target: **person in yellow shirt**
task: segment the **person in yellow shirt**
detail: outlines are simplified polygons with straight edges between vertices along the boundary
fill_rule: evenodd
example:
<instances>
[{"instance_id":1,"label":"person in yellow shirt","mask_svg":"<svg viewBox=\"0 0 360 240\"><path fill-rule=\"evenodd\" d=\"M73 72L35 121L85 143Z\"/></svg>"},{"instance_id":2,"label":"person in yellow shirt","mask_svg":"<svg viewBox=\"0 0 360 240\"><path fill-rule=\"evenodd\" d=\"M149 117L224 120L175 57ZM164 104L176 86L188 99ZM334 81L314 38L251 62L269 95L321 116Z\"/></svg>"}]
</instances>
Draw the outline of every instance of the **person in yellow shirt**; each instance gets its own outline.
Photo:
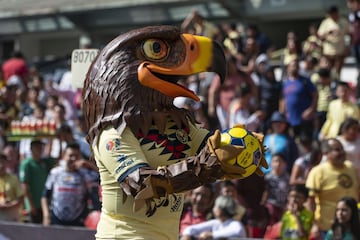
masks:
<instances>
[{"instance_id":1,"label":"person in yellow shirt","mask_svg":"<svg viewBox=\"0 0 360 240\"><path fill-rule=\"evenodd\" d=\"M330 101L326 118L326 120L321 129L319 135L319 139L324 139L333 137L337 137L342 123L347 117L351 117L360 120L360 114L358 106L350 101L350 91L348 83L344 82L338 82L335 93L338 98Z\"/></svg>"},{"instance_id":2,"label":"person in yellow shirt","mask_svg":"<svg viewBox=\"0 0 360 240\"><path fill-rule=\"evenodd\" d=\"M335 6L330 6L327 12L327 16L322 20L318 29L317 33L319 37L322 41L323 51L322 53L330 60L332 68L334 66L339 77L342 67L344 62L344 58L349 54L349 47L347 42L346 44L345 38L349 33L349 24L347 20L341 16L339 12L338 7L334 5Z\"/></svg>"},{"instance_id":3,"label":"person in yellow shirt","mask_svg":"<svg viewBox=\"0 0 360 240\"><path fill-rule=\"evenodd\" d=\"M0 220L5 221L20 221L20 209L22 205L23 201L24 193L21 187L18 177L14 174L7 172L7 158L4 154L0 153Z\"/></svg>"},{"instance_id":4,"label":"person in yellow shirt","mask_svg":"<svg viewBox=\"0 0 360 240\"><path fill-rule=\"evenodd\" d=\"M310 190L309 195L309 202L310 208L314 211L314 224L311 231L312 236L317 237L321 236L324 237L326 233L331 227L332 222L338 200L345 196L353 197L354 199L358 200L359 194L359 183L357 177L356 170L350 161L346 160L346 154L340 141L334 138L330 138L323 141L321 146L323 154L326 156L326 161L316 166L310 170L306 183L306 187Z\"/></svg>"},{"instance_id":5,"label":"person in yellow shirt","mask_svg":"<svg viewBox=\"0 0 360 240\"><path fill-rule=\"evenodd\" d=\"M329 107L330 100L334 100L335 96L335 86L332 86L332 84L331 71L327 68L321 68L317 71L318 79L316 82L313 82L318 92L317 114L316 131L317 136L324 123L325 123Z\"/></svg>"}]
</instances>

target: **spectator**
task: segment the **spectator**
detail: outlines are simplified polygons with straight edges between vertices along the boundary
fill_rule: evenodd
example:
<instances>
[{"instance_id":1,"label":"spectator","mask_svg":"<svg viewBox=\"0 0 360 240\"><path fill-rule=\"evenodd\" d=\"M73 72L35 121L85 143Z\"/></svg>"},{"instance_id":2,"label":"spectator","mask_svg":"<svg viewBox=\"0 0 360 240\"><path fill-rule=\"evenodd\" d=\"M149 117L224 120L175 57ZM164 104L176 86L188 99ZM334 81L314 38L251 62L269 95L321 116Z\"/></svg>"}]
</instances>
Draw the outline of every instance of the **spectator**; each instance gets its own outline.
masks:
<instances>
[{"instance_id":1,"label":"spectator","mask_svg":"<svg viewBox=\"0 0 360 240\"><path fill-rule=\"evenodd\" d=\"M287 65L292 61L296 59L300 59L301 55L301 50L298 43L297 36L295 33L291 31L292 32L288 32L286 41L286 45L283 51L281 58L281 63L283 67L284 72L286 72Z\"/></svg>"},{"instance_id":2,"label":"spectator","mask_svg":"<svg viewBox=\"0 0 360 240\"><path fill-rule=\"evenodd\" d=\"M0 129L4 131L9 131L10 129L12 119L13 120L17 120L20 110L16 104L17 98L17 93L18 86L16 85L7 85L1 89L0 92L1 97L0 102Z\"/></svg>"},{"instance_id":3,"label":"spectator","mask_svg":"<svg viewBox=\"0 0 360 240\"><path fill-rule=\"evenodd\" d=\"M52 224L55 225L84 226L84 221L88 213L87 201L90 194L88 190L86 178L79 170L78 161L81 161L80 156L80 146L76 143L69 143L64 151L62 162L56 167L51 170L47 178L44 191L41 200L41 205L43 213L43 224L48 225Z\"/></svg>"},{"instance_id":4,"label":"spectator","mask_svg":"<svg viewBox=\"0 0 360 240\"><path fill-rule=\"evenodd\" d=\"M360 80L360 1L358 0L347 0L347 6L350 11L348 15L348 19L350 24L351 44L352 49L352 53L355 58L356 62L357 73L357 77L358 83ZM357 84L357 92L356 97L360 99L360 84Z\"/></svg>"},{"instance_id":5,"label":"spectator","mask_svg":"<svg viewBox=\"0 0 360 240\"><path fill-rule=\"evenodd\" d=\"M220 195L232 197L235 201L237 203L236 214L233 218L239 221L240 221L243 219L246 209L239 203L238 196L236 189L236 185L231 181L229 180L225 180L220 182Z\"/></svg>"},{"instance_id":6,"label":"spectator","mask_svg":"<svg viewBox=\"0 0 360 240\"><path fill-rule=\"evenodd\" d=\"M51 158L43 158L42 156L44 143L40 140L33 140L31 143L31 151L32 155L22 161L20 165L19 178L25 193L25 208L30 216L32 223L42 223L43 219L41 205L41 198L46 179L50 170L55 164L55 160Z\"/></svg>"},{"instance_id":7,"label":"spectator","mask_svg":"<svg viewBox=\"0 0 360 240\"><path fill-rule=\"evenodd\" d=\"M316 89L312 82L309 79L299 75L299 64L298 60L293 60L288 64L287 69L287 78L283 84L283 88L282 90L283 96L281 101L282 103L280 106L280 112L285 113L288 121L294 132L294 137L297 138L303 134L313 138L314 126L314 120L316 116L316 110L318 99L318 94Z\"/></svg>"},{"instance_id":8,"label":"spectator","mask_svg":"<svg viewBox=\"0 0 360 240\"><path fill-rule=\"evenodd\" d=\"M6 157L8 161L8 166L7 171L8 173L12 173L16 175L18 175L19 171L20 158L19 155L19 150L16 144L11 143L7 143L9 144L6 144L3 150L3 153Z\"/></svg>"},{"instance_id":9,"label":"spectator","mask_svg":"<svg viewBox=\"0 0 360 240\"><path fill-rule=\"evenodd\" d=\"M26 123L33 127L34 129L32 133L30 134L37 134L35 131L36 124L40 121L44 123L48 120L45 117L45 106L40 103L41 102L35 102L34 105L33 113L31 115L25 116L22 120L22 122ZM24 138L20 140L19 144L19 148L20 160L26 159L32 155L31 148L31 138ZM46 144L44 151L41 157L45 157L49 156L48 151L48 147Z\"/></svg>"},{"instance_id":10,"label":"spectator","mask_svg":"<svg viewBox=\"0 0 360 240\"><path fill-rule=\"evenodd\" d=\"M270 62L268 56L265 54L259 54L255 60L255 67L253 73L251 73L251 77L256 85L259 85L260 83L260 78L265 76L265 70L270 66Z\"/></svg>"},{"instance_id":11,"label":"spectator","mask_svg":"<svg viewBox=\"0 0 360 240\"><path fill-rule=\"evenodd\" d=\"M21 108L21 114L20 118L24 118L22 117L27 116L33 115L34 109L36 106L36 105L40 104L39 99L38 101L39 94L39 90L31 87L32 88L28 88L26 93L26 101L22 103Z\"/></svg>"},{"instance_id":12,"label":"spectator","mask_svg":"<svg viewBox=\"0 0 360 240\"><path fill-rule=\"evenodd\" d=\"M49 96L49 95L46 89L45 90L44 80L43 76L39 74L41 73L36 72L31 78L31 82L29 83L29 87L36 89L38 92L38 99L42 104L46 105L46 101ZM35 71L37 71L36 69Z\"/></svg>"},{"instance_id":13,"label":"spectator","mask_svg":"<svg viewBox=\"0 0 360 240\"><path fill-rule=\"evenodd\" d=\"M344 58L349 54L349 49L345 42L345 36L349 34L349 25L346 19L340 16L338 6L333 5L328 8L327 15L321 22L317 32L319 37L323 42L323 55L329 59L331 67L334 67L339 79L341 70L344 62Z\"/></svg>"},{"instance_id":14,"label":"spectator","mask_svg":"<svg viewBox=\"0 0 360 240\"><path fill-rule=\"evenodd\" d=\"M64 123L60 125L56 131L56 138L52 139L51 146L51 156L54 158L61 158L61 155L66 146L69 142L74 142L74 141L78 143L80 147L80 151L82 158L89 159L91 155L89 143L82 137L76 136L73 134L73 130L70 126L65 123Z\"/></svg>"},{"instance_id":15,"label":"spectator","mask_svg":"<svg viewBox=\"0 0 360 240\"><path fill-rule=\"evenodd\" d=\"M304 57L300 64L300 69L299 71L300 75L301 75L307 78L311 78L312 75L316 72L318 63L318 59L313 57L309 55Z\"/></svg>"},{"instance_id":16,"label":"spectator","mask_svg":"<svg viewBox=\"0 0 360 240\"><path fill-rule=\"evenodd\" d=\"M189 240L195 237L200 240L213 239L217 239L242 238L246 237L246 231L244 226L238 221L233 219L236 213L236 203L234 199L229 196L224 196L222 195L216 198L214 207L213 211L215 218L201 223L190 226L185 229L183 233L182 240Z\"/></svg>"},{"instance_id":17,"label":"spectator","mask_svg":"<svg viewBox=\"0 0 360 240\"><path fill-rule=\"evenodd\" d=\"M249 238L263 238L264 234L269 221L268 211L265 206L261 204L262 197L264 193L265 189L265 182L264 177L261 177L255 174L253 174L248 177L243 179L233 180L234 184L235 183L238 194L239 203L246 208L246 212L243 221L246 227Z\"/></svg>"},{"instance_id":18,"label":"spectator","mask_svg":"<svg viewBox=\"0 0 360 240\"><path fill-rule=\"evenodd\" d=\"M280 154L273 154L271 162L272 168L271 172L265 175L266 189L263 196L262 203L267 207L270 217L269 224L274 224L280 220L282 215L284 211L284 207L286 203L289 190L289 175L286 170L286 160L284 155Z\"/></svg>"},{"instance_id":19,"label":"spectator","mask_svg":"<svg viewBox=\"0 0 360 240\"><path fill-rule=\"evenodd\" d=\"M22 53L18 51L12 53L12 56L2 64L2 72L7 83L12 76L16 76L20 78L21 82L21 86L27 86L28 79L29 75L29 70L26 62L24 57Z\"/></svg>"},{"instance_id":20,"label":"spectator","mask_svg":"<svg viewBox=\"0 0 360 240\"><path fill-rule=\"evenodd\" d=\"M259 52L259 54L264 53L269 53L267 52L271 51L272 45L271 41L267 35L261 31L257 25L255 24L250 24L246 27L245 32L246 30L246 37L250 37L255 39L258 46Z\"/></svg>"},{"instance_id":21,"label":"spectator","mask_svg":"<svg viewBox=\"0 0 360 240\"><path fill-rule=\"evenodd\" d=\"M4 154L0 154L0 220L5 221L20 221L20 209L23 204L23 199L24 195L18 178L15 174L6 172L8 162L7 158Z\"/></svg>"},{"instance_id":22,"label":"spectator","mask_svg":"<svg viewBox=\"0 0 360 240\"><path fill-rule=\"evenodd\" d=\"M72 82L71 64L71 59L68 59L66 63L67 63L66 66L67 68L65 73L63 74L57 87L58 90L63 91L69 91L76 92L76 88L73 86Z\"/></svg>"},{"instance_id":23,"label":"spectator","mask_svg":"<svg viewBox=\"0 0 360 240\"><path fill-rule=\"evenodd\" d=\"M243 72L250 75L254 72L255 68L255 61L259 54L258 46L255 38L254 37L250 37L248 36L245 41L245 44L243 50L238 54L237 55L238 64L237 65L238 69Z\"/></svg>"},{"instance_id":24,"label":"spectator","mask_svg":"<svg viewBox=\"0 0 360 240\"><path fill-rule=\"evenodd\" d=\"M342 144L346 153L346 159L351 161L356 169L359 178L360 180L360 137L359 133L360 127L359 120L349 117L351 118L346 118L340 127L340 131L338 136L337 138Z\"/></svg>"},{"instance_id":25,"label":"spectator","mask_svg":"<svg viewBox=\"0 0 360 240\"><path fill-rule=\"evenodd\" d=\"M219 126L220 130L223 131L228 128L230 127L229 118L230 108L231 102L235 99L236 95L236 93L232 87L224 85L220 87L219 92L219 102L216 106L216 116Z\"/></svg>"},{"instance_id":26,"label":"spectator","mask_svg":"<svg viewBox=\"0 0 360 240\"><path fill-rule=\"evenodd\" d=\"M270 120L273 113L279 109L279 103L281 92L282 86L281 82L277 81L276 76L275 78L274 67L270 66L265 63L260 62L257 66L258 71L257 72L259 79L258 87L259 91L258 101L259 105L259 109L265 113L264 118L261 124L260 129L263 133L267 133L267 132L270 127ZM257 60L261 60L259 55Z\"/></svg>"},{"instance_id":27,"label":"spectator","mask_svg":"<svg viewBox=\"0 0 360 240\"><path fill-rule=\"evenodd\" d=\"M230 26L225 28L229 29L224 31L226 31L225 38L223 42L224 47L234 56L238 56L241 51L242 51L243 47L243 42L241 34L237 29L235 24L230 24ZM228 24L224 24L223 26L226 25Z\"/></svg>"},{"instance_id":28,"label":"spectator","mask_svg":"<svg viewBox=\"0 0 360 240\"><path fill-rule=\"evenodd\" d=\"M53 115L55 122L57 128L65 124L71 127L75 126L73 120L66 119L66 114L67 110L65 106L62 104L60 103L55 106L54 105L53 111L54 115ZM61 102L60 99L59 102Z\"/></svg>"},{"instance_id":29,"label":"spectator","mask_svg":"<svg viewBox=\"0 0 360 240\"><path fill-rule=\"evenodd\" d=\"M287 66L291 61L295 60L299 60L301 56L301 47L298 41L298 37L294 31L291 31L287 32L286 40L286 44L284 48L279 49L270 53L270 58L273 59L279 59L281 74L281 78L280 76L281 81L284 81L286 76L286 70Z\"/></svg>"},{"instance_id":30,"label":"spectator","mask_svg":"<svg viewBox=\"0 0 360 240\"><path fill-rule=\"evenodd\" d=\"M220 33L219 29L215 25L208 21L196 10L192 10L189 14L184 20L181 25L181 30L184 32L192 32L197 35L207 36L208 37L214 39L218 38L217 37Z\"/></svg>"},{"instance_id":31,"label":"spectator","mask_svg":"<svg viewBox=\"0 0 360 240\"><path fill-rule=\"evenodd\" d=\"M334 220L330 230L327 232L325 240L340 239L348 240L355 239L360 239L360 223L357 205L357 201L353 198L349 197L343 197L337 202Z\"/></svg>"},{"instance_id":32,"label":"spectator","mask_svg":"<svg viewBox=\"0 0 360 240\"><path fill-rule=\"evenodd\" d=\"M359 185L355 168L353 166L350 161L346 160L346 154L340 141L334 138L330 138L323 141L321 148L323 153L326 157L326 161L312 168L306 181L306 187L310 189L309 198L310 207L315 213L314 217L315 221L311 231L314 237L324 237L326 233L331 227L333 217L335 212L337 201L344 196L352 197L357 200L359 195Z\"/></svg>"},{"instance_id":33,"label":"spectator","mask_svg":"<svg viewBox=\"0 0 360 240\"><path fill-rule=\"evenodd\" d=\"M55 121L56 129L56 138L52 139L49 142L51 152L50 153L52 158L60 158L61 156L62 150L65 148L66 144L62 139L60 142L60 137L70 138L71 136L70 132L72 133L74 125L74 121L67 121L65 118L65 111L66 113L65 107L61 104L57 104L53 109L54 119L49 121ZM58 133L62 131L64 131L64 133L60 135ZM62 126L64 129L59 130Z\"/></svg>"},{"instance_id":34,"label":"spectator","mask_svg":"<svg viewBox=\"0 0 360 240\"><path fill-rule=\"evenodd\" d=\"M290 175L294 161L299 157L299 151L297 145L294 140L290 135L289 130L289 126L286 117L282 114L277 111L272 114L270 121L271 125L270 126L270 132L267 134L265 134L264 141L264 145L267 146L267 151L265 151L265 158L268 164L268 169L262 168L262 171L266 174L271 172L272 167L271 163L272 155L279 153L283 154L287 162L287 170Z\"/></svg>"},{"instance_id":35,"label":"spectator","mask_svg":"<svg viewBox=\"0 0 360 240\"><path fill-rule=\"evenodd\" d=\"M215 75L208 90L208 109L207 111L209 119L210 129L220 128L217 126L219 125L216 113L216 108L221 102L222 106L221 105L222 109L228 109L233 96L235 96L236 88L242 84L246 84L251 87L252 96L256 99L257 93L256 95L257 90L256 86L249 75L243 72L239 71L236 65L236 59L232 56L228 56L227 67L227 76L222 84L218 75ZM225 91L220 92L220 89ZM220 99L221 96L224 99Z\"/></svg>"},{"instance_id":36,"label":"spectator","mask_svg":"<svg viewBox=\"0 0 360 240\"><path fill-rule=\"evenodd\" d=\"M63 118L67 120L73 120L75 117L79 106L77 101L78 95L78 90L74 89L58 89L54 88L51 81L48 81L48 83L46 86L46 90L50 95L54 95L58 96L59 103L64 107L64 114ZM71 76L71 71L70 74Z\"/></svg>"},{"instance_id":37,"label":"spectator","mask_svg":"<svg viewBox=\"0 0 360 240\"><path fill-rule=\"evenodd\" d=\"M335 92L333 87L332 86L331 71L327 68L320 68L317 73L318 75L318 80L315 81L317 82L313 82L317 88L318 94L317 114L316 125L315 130L316 128L316 134L317 138L320 131L320 130L325 122L329 107L329 102L334 99L335 95L334 92Z\"/></svg>"},{"instance_id":38,"label":"spectator","mask_svg":"<svg viewBox=\"0 0 360 240\"><path fill-rule=\"evenodd\" d=\"M319 60L322 54L322 42L319 37L318 38L317 31L318 27L317 24L313 23L314 24L310 24L308 29L309 31L309 35L304 42L302 48L302 52L304 57L306 56L310 56Z\"/></svg>"},{"instance_id":39,"label":"spectator","mask_svg":"<svg viewBox=\"0 0 360 240\"><path fill-rule=\"evenodd\" d=\"M229 127L233 127L236 124L241 124L245 125L248 130L253 131L257 131L260 126L260 123L264 116L264 112L259 110L252 113L251 102L250 104L251 98L251 90L250 86L244 84L237 87L236 97L231 103L229 109Z\"/></svg>"},{"instance_id":40,"label":"spectator","mask_svg":"<svg viewBox=\"0 0 360 240\"><path fill-rule=\"evenodd\" d=\"M101 210L101 203L99 193L100 176L99 175L98 169L95 162L91 159L89 157L85 157L82 151L83 146L82 141L74 137L69 136L65 142L65 150L69 147L77 149L79 146L80 153L79 158L76 162L76 166L81 175L84 176L87 186L89 194L89 206L87 206L93 210ZM60 165L65 166L67 162L63 160L64 156L59 162ZM64 129L68 128L66 126ZM67 132L67 130L64 131Z\"/></svg>"},{"instance_id":41,"label":"spectator","mask_svg":"<svg viewBox=\"0 0 360 240\"><path fill-rule=\"evenodd\" d=\"M296 160L291 171L290 179L290 183L291 185L300 184L305 184L308 174L310 170L321 162L322 156L321 150L318 141L313 141L315 142L310 143L311 146L306 153L305 153L297 159Z\"/></svg>"},{"instance_id":42,"label":"spectator","mask_svg":"<svg viewBox=\"0 0 360 240\"><path fill-rule=\"evenodd\" d=\"M45 116L49 119L55 120L57 115L56 111L58 111L57 107L60 103L57 95L49 95L46 101L46 109Z\"/></svg>"},{"instance_id":43,"label":"spectator","mask_svg":"<svg viewBox=\"0 0 360 240\"><path fill-rule=\"evenodd\" d=\"M313 220L313 213L304 207L304 205L308 197L308 189L304 186L306 185L299 184L291 186L287 199L288 198L287 210L283 215L281 221L281 232L280 230L281 239L286 240L296 239L299 240L307 240L312 226Z\"/></svg>"},{"instance_id":44,"label":"spectator","mask_svg":"<svg viewBox=\"0 0 360 240\"><path fill-rule=\"evenodd\" d=\"M180 236L186 227L203 222L212 218L211 210L215 196L214 190L210 184L206 184L195 189L190 192L189 201L184 205L184 209L181 217L180 224Z\"/></svg>"},{"instance_id":45,"label":"spectator","mask_svg":"<svg viewBox=\"0 0 360 240\"><path fill-rule=\"evenodd\" d=\"M344 82L338 82L336 89L336 93L337 99L330 101L327 115L326 120L321 129L319 135L319 139L324 139L328 138L337 137L339 132L341 123L348 117L351 117L360 120L360 114L358 106L350 101L350 91L348 83Z\"/></svg>"}]
</instances>

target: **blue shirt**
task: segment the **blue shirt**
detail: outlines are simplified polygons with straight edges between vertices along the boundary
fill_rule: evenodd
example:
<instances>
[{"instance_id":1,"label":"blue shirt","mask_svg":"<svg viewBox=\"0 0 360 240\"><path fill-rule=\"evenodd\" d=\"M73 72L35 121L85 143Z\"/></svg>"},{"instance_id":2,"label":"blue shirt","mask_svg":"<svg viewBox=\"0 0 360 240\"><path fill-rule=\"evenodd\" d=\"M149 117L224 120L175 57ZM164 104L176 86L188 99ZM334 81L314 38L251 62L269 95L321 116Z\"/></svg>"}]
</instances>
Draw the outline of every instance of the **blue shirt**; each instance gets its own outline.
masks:
<instances>
[{"instance_id":1,"label":"blue shirt","mask_svg":"<svg viewBox=\"0 0 360 240\"><path fill-rule=\"evenodd\" d=\"M310 107L313 99L312 94L317 91L316 88L309 78L301 76L300 75L297 79L293 80L286 79L284 83L283 82L283 87L282 92L285 100L287 116L287 119L291 126L301 125L302 121L302 114L304 110Z\"/></svg>"}]
</instances>

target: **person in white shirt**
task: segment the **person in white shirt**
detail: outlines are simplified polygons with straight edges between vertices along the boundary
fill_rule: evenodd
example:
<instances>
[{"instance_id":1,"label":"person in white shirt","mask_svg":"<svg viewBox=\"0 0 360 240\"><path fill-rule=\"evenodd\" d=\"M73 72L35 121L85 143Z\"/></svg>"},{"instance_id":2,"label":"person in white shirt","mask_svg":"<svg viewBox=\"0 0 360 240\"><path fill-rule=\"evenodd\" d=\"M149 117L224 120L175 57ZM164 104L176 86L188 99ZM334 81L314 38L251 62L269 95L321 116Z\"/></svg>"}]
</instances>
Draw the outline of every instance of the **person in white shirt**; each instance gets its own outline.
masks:
<instances>
[{"instance_id":1,"label":"person in white shirt","mask_svg":"<svg viewBox=\"0 0 360 240\"><path fill-rule=\"evenodd\" d=\"M236 213L236 209L237 205L235 201L232 197L228 196L221 195L216 198L213 210L214 215L216 218L197 224L192 225L186 228L185 229L181 238L181 240L189 240L195 237L200 240L208 239L237 238L242 238L246 237L246 230L241 222L233 219Z\"/></svg>"}]
</instances>

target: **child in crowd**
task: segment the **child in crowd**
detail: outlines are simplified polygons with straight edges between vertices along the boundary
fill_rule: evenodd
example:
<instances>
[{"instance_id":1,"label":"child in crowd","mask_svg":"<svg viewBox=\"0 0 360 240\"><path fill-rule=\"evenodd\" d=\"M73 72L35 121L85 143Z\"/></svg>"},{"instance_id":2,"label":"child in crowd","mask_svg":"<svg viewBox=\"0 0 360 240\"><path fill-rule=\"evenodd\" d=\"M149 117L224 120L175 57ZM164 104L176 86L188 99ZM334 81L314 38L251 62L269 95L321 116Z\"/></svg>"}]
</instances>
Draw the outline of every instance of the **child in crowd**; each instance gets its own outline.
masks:
<instances>
[{"instance_id":1,"label":"child in crowd","mask_svg":"<svg viewBox=\"0 0 360 240\"><path fill-rule=\"evenodd\" d=\"M235 183L229 180L225 180L220 182L220 195L232 197L235 201L237 203L236 214L234 217L234 219L241 221L244 216L246 211L245 207L241 204L240 203L238 199L239 197L237 192Z\"/></svg>"},{"instance_id":2,"label":"child in crowd","mask_svg":"<svg viewBox=\"0 0 360 240\"><path fill-rule=\"evenodd\" d=\"M216 218L209 220L205 222L189 226L185 229L183 233L182 240L189 240L195 237L202 240L209 239L218 239L241 238L246 238L246 230L241 222L233 219L236 213L236 202L232 197L220 195L220 196L216 198L214 207L213 212Z\"/></svg>"},{"instance_id":3,"label":"child in crowd","mask_svg":"<svg viewBox=\"0 0 360 240\"><path fill-rule=\"evenodd\" d=\"M271 172L271 160L273 154L281 153L284 155L287 162L287 171L290 175L294 161L298 158L299 154L299 150L297 145L290 133L291 128L288 123L285 115L277 111L272 114L270 121L270 132L266 133L264 139L264 144L267 148L267 150L264 154L269 167L268 169L264 168L260 169L266 174Z\"/></svg>"},{"instance_id":4,"label":"child in crowd","mask_svg":"<svg viewBox=\"0 0 360 240\"><path fill-rule=\"evenodd\" d=\"M279 153L272 156L271 164L272 170L269 174L265 175L266 186L266 190L263 195L263 200L262 200L264 204L267 208L270 216L270 220L269 224L274 224L280 220L284 210L284 206L286 205L287 198L289 190L289 183L290 177L286 170L286 160L284 155Z\"/></svg>"},{"instance_id":5,"label":"child in crowd","mask_svg":"<svg viewBox=\"0 0 360 240\"><path fill-rule=\"evenodd\" d=\"M325 239L326 240L340 239L343 240L351 240L360 239L360 223L358 209L356 200L350 197L344 197L338 201L336 208L335 217L334 222L331 228L327 233Z\"/></svg>"},{"instance_id":6,"label":"child in crowd","mask_svg":"<svg viewBox=\"0 0 360 240\"><path fill-rule=\"evenodd\" d=\"M286 240L296 239L297 240L304 240L308 239L309 233L311 229L313 221L313 213L305 208L304 205L308 197L308 189L302 184L297 184L291 186L288 196L288 200L287 211L283 215L281 221L281 232L280 230L281 239Z\"/></svg>"}]
</instances>

